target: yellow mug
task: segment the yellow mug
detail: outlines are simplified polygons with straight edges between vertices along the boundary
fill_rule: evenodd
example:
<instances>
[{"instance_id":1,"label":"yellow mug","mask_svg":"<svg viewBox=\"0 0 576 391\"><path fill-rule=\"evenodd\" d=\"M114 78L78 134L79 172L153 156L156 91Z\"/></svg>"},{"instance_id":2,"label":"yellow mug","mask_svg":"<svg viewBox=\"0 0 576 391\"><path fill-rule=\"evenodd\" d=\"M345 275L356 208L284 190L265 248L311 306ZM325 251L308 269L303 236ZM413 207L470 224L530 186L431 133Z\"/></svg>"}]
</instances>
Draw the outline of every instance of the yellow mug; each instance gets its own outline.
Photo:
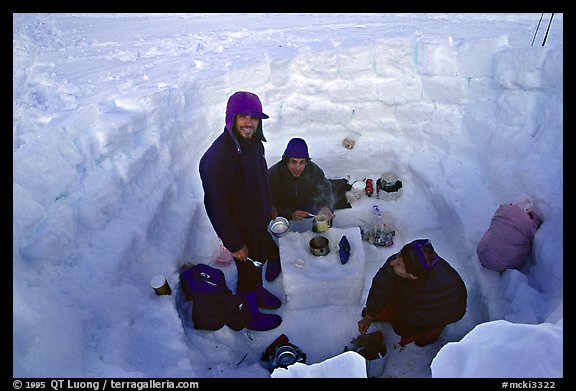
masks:
<instances>
[{"instance_id":1,"label":"yellow mug","mask_svg":"<svg viewBox=\"0 0 576 391\"><path fill-rule=\"evenodd\" d=\"M329 227L329 222L327 216L324 214L319 214L315 216L316 230L319 232L323 232L327 230L330 226Z\"/></svg>"}]
</instances>

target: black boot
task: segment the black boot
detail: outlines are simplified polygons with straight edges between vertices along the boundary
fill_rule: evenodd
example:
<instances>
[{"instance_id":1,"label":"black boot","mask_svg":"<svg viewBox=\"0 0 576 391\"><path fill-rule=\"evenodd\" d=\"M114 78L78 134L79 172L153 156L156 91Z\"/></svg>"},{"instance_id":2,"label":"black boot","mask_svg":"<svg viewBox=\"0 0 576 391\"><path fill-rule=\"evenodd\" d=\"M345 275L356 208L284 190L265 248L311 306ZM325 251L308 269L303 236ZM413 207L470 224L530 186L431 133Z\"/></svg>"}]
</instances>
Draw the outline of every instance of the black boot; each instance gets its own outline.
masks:
<instances>
[{"instance_id":1,"label":"black boot","mask_svg":"<svg viewBox=\"0 0 576 391\"><path fill-rule=\"evenodd\" d=\"M274 258L270 259L266 262L266 267L265 276L266 280L270 282L276 279L279 275L281 271L281 262L279 256Z\"/></svg>"}]
</instances>

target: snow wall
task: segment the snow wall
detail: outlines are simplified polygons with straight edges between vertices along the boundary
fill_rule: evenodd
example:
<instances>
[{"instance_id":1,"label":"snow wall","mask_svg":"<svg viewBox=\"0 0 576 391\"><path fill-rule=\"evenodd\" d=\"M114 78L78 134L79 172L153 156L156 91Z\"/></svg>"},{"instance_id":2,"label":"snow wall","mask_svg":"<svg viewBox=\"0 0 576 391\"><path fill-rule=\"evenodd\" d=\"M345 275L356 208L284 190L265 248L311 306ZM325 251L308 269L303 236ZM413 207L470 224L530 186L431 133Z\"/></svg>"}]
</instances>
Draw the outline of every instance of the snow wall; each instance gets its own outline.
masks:
<instances>
[{"instance_id":1,"label":"snow wall","mask_svg":"<svg viewBox=\"0 0 576 391\"><path fill-rule=\"evenodd\" d=\"M225 101L236 90L251 90L259 95L270 118L265 124L265 133L279 147L266 149L270 161L276 160L290 137L304 136L310 144L320 142L329 150L340 150L343 138L352 131L381 140L382 159L375 164L395 169L399 176L408 171L422 180L441 215L447 216L445 230L461 243L461 256L477 263L475 249L498 204L512 201L520 192L530 194L544 223L539 229L559 238L554 242L535 239L534 258L528 277L548 301L550 318L534 320L555 322L562 317L563 259L550 259L551 246L563 245L563 52L561 47L510 48L506 37L488 37L455 42L451 37L412 36L348 44L345 39L338 46L322 41L309 48L280 47L266 52L260 62L239 64L180 85L123 100L117 98L107 111L96 105L84 107L27 147L35 152L15 157L13 195L25 207L13 210L13 263L26 263L30 275L13 277L34 279L40 296L43 285L61 285L62 295L45 300L66 300L67 286L109 276L110 286L97 286L98 291L138 298L149 288L150 275L170 271L173 282L183 259L209 256L213 232L204 212L198 166L200 156L224 126ZM52 343L65 340L69 354L88 337L80 324L90 319L78 319L77 332L53 337ZM541 172L525 171L522 164L538 158L540 149L557 151ZM361 138L350 160L351 168L376 163L362 158L364 147ZM92 265L91 275L61 273L78 263ZM15 319L21 337L36 327L31 320ZM557 284L538 287L538 275L550 275ZM58 314L40 314L44 321L58 322ZM500 319L504 314L489 312L486 320ZM18 182L29 175L36 175L39 180ZM109 245L113 240L121 235L123 245ZM326 166L327 176L341 177L344 173L331 172ZM22 304L15 288L14 308ZM443 142L446 132L452 136L450 143ZM93 290L89 283L77 289ZM513 139L516 150L507 149ZM84 373L80 366L71 373ZM43 172L36 172L40 160ZM549 175L551 166L558 175Z\"/></svg>"}]
</instances>

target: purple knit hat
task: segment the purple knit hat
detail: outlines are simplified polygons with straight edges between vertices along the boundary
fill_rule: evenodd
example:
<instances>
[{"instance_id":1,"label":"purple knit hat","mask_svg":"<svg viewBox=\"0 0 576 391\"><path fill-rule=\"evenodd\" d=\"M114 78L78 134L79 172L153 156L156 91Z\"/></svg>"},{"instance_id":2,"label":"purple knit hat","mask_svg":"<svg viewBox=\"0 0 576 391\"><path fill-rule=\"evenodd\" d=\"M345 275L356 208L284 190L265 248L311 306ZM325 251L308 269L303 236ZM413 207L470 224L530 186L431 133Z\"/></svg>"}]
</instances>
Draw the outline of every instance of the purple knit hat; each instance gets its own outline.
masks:
<instances>
[{"instance_id":1,"label":"purple knit hat","mask_svg":"<svg viewBox=\"0 0 576 391\"><path fill-rule=\"evenodd\" d=\"M270 117L262 111L262 105L258 96L254 93L243 91L238 91L229 97L226 110L225 123L228 130L232 132L234 125L236 115L239 114L248 115L262 119L266 119ZM266 141L262 131L262 125L261 120L255 133L262 141Z\"/></svg>"},{"instance_id":2,"label":"purple knit hat","mask_svg":"<svg viewBox=\"0 0 576 391\"><path fill-rule=\"evenodd\" d=\"M308 148L306 143L303 139L299 138L292 138L289 142L282 156L286 158L307 159L311 159L309 157Z\"/></svg>"},{"instance_id":3,"label":"purple knit hat","mask_svg":"<svg viewBox=\"0 0 576 391\"><path fill-rule=\"evenodd\" d=\"M412 241L411 243L405 245L400 251L406 267L411 271L418 276L425 274L437 263L440 258L434 249L429 239L420 239Z\"/></svg>"}]
</instances>

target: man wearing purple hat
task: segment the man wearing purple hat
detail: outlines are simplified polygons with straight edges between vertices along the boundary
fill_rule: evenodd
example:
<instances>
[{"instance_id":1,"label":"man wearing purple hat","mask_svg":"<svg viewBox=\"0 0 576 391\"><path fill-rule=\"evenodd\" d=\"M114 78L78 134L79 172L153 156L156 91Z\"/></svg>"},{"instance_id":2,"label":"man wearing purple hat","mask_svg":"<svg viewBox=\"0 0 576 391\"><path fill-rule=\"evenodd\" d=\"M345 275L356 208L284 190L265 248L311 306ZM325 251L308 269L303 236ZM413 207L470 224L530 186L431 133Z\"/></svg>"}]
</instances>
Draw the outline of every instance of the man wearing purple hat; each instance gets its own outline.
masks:
<instances>
[{"instance_id":1,"label":"man wearing purple hat","mask_svg":"<svg viewBox=\"0 0 576 391\"><path fill-rule=\"evenodd\" d=\"M364 335L373 321L385 321L391 324L395 333L402 337L399 343L402 347L413 342L418 346L425 346L435 341L447 325L458 321L465 315L467 304L467 289L458 272L445 260L439 257L429 239L417 239L405 245L399 253L390 256L374 277L362 314L362 318L358 323L360 333Z\"/></svg>"},{"instance_id":2,"label":"man wearing purple hat","mask_svg":"<svg viewBox=\"0 0 576 391\"><path fill-rule=\"evenodd\" d=\"M324 213L330 221L333 217L334 203L334 198L331 184L320 167L311 160L305 140L298 138L292 138L288 143L281 160L269 168L269 177L274 205L279 215L291 220L301 220L313 214Z\"/></svg>"},{"instance_id":3,"label":"man wearing purple hat","mask_svg":"<svg viewBox=\"0 0 576 391\"><path fill-rule=\"evenodd\" d=\"M277 214L290 220L298 221L311 216L311 214L325 214L330 225L333 217L334 201L331 184L320 167L311 161L305 140L298 138L292 138L288 143L280 161L269 168L268 173L274 206ZM269 264L266 271L266 280L273 281L281 271L281 263L277 261Z\"/></svg>"},{"instance_id":4,"label":"man wearing purple hat","mask_svg":"<svg viewBox=\"0 0 576 391\"><path fill-rule=\"evenodd\" d=\"M273 254L277 256L278 248L267 229L268 224L272 217L273 207L267 172L268 172L263 143L262 119L270 118L262 110L262 105L258 96L250 92L240 91L229 97L227 104L224 129L200 159L199 169L204 193L204 204L209 218L216 233L233 256L238 272L237 293L244 297L249 314L248 329L263 331L276 328L281 324L282 318L275 314L260 313L259 308L274 309L281 307L281 300L263 287L262 268L254 265L248 258L265 263Z\"/></svg>"}]
</instances>

